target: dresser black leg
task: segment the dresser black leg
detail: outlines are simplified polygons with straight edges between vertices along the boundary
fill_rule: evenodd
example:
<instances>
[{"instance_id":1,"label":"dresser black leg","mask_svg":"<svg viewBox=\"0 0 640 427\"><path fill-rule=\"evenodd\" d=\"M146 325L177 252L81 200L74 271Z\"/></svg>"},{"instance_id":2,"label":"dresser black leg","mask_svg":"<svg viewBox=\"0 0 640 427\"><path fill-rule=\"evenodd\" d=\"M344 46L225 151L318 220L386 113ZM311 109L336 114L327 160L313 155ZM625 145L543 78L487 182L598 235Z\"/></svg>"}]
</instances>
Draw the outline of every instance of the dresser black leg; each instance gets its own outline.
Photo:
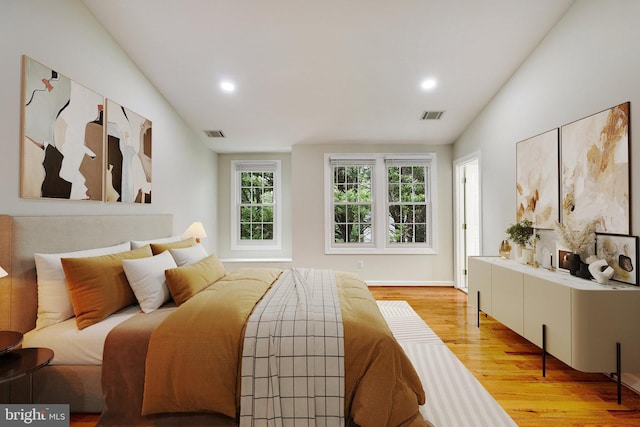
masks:
<instances>
[{"instance_id":1,"label":"dresser black leg","mask_svg":"<svg viewBox=\"0 0 640 427\"><path fill-rule=\"evenodd\" d=\"M622 386L621 377L621 345L618 341L618 343L616 343L616 364L617 386L617 400L618 404L622 404L621 393Z\"/></svg>"},{"instance_id":2,"label":"dresser black leg","mask_svg":"<svg viewBox=\"0 0 640 427\"><path fill-rule=\"evenodd\" d=\"M480 325L480 311L481 313L480 306L480 291L477 291L477 326L479 329Z\"/></svg>"},{"instance_id":3,"label":"dresser black leg","mask_svg":"<svg viewBox=\"0 0 640 427\"><path fill-rule=\"evenodd\" d=\"M546 357L547 353L546 348L546 325L542 323L542 376L545 377L546 375Z\"/></svg>"}]
</instances>

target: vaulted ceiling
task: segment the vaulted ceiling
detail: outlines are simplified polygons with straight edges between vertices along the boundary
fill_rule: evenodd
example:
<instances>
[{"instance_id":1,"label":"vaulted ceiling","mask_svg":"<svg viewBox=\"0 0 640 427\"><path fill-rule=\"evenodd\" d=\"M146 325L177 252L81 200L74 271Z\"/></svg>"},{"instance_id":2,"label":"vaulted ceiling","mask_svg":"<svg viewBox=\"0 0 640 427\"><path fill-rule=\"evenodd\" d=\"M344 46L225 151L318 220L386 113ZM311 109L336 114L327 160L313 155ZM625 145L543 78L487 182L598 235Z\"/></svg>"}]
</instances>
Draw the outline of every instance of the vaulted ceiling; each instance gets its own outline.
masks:
<instances>
[{"instance_id":1,"label":"vaulted ceiling","mask_svg":"<svg viewBox=\"0 0 640 427\"><path fill-rule=\"evenodd\" d=\"M533 51L575 0L327 0L312 2L301 0L191 0L169 1L147 0L82 0L157 89L211 149L219 152L288 151L295 144L318 143L414 143L451 144ZM421 120L425 112L443 112L438 119ZM204 130L221 130L224 137L207 138ZM228 93L219 86L225 80L236 87ZM435 87L425 90L421 86L425 80L434 79Z\"/></svg>"}]
</instances>

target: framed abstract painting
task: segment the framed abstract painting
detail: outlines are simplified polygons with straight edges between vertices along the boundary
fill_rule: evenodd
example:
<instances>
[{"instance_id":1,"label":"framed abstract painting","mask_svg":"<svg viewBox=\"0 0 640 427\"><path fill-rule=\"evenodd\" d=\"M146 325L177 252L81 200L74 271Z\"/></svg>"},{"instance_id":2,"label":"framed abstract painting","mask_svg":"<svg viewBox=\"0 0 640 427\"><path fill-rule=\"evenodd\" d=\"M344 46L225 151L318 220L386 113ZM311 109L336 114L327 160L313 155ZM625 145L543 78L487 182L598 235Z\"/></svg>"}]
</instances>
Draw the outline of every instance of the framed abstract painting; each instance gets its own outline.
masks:
<instances>
[{"instance_id":1,"label":"framed abstract painting","mask_svg":"<svg viewBox=\"0 0 640 427\"><path fill-rule=\"evenodd\" d=\"M600 233L596 233L596 256L600 259L606 260L608 265L614 269L613 280L633 285L639 285L638 280L638 236L617 235Z\"/></svg>"},{"instance_id":2,"label":"framed abstract painting","mask_svg":"<svg viewBox=\"0 0 640 427\"><path fill-rule=\"evenodd\" d=\"M103 200L103 164L104 140L103 123L104 97L46 66L24 55L22 63L21 183L20 195L24 198L50 198L76 200Z\"/></svg>"},{"instance_id":3,"label":"framed abstract painting","mask_svg":"<svg viewBox=\"0 0 640 427\"><path fill-rule=\"evenodd\" d=\"M152 165L152 122L108 98L106 113L107 131L105 200L109 202L136 203L151 203Z\"/></svg>"},{"instance_id":4,"label":"framed abstract painting","mask_svg":"<svg viewBox=\"0 0 640 427\"><path fill-rule=\"evenodd\" d=\"M559 219L558 156L558 141L559 129L552 130L517 143L516 148L516 183L517 221L524 219L532 221L536 228L553 229L555 224Z\"/></svg>"},{"instance_id":5,"label":"framed abstract painting","mask_svg":"<svg viewBox=\"0 0 640 427\"><path fill-rule=\"evenodd\" d=\"M561 127L561 222L570 229L579 229L589 222L595 220L597 232L628 235L630 231L630 179L629 156L629 131L630 103L627 102Z\"/></svg>"}]
</instances>

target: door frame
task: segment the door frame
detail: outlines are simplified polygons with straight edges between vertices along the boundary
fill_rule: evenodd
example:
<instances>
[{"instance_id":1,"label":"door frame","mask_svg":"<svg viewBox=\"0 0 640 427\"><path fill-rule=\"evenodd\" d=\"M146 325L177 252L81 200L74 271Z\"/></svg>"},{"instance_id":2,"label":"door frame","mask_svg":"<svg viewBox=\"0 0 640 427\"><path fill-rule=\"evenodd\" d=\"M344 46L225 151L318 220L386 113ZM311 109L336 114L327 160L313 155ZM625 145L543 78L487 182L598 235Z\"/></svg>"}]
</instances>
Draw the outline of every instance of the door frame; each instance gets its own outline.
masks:
<instances>
[{"instance_id":1,"label":"door frame","mask_svg":"<svg viewBox=\"0 0 640 427\"><path fill-rule=\"evenodd\" d=\"M482 243L482 202L481 155L479 150L454 160L454 228L454 286L459 289L466 291L467 289L464 285L464 278L463 269L466 264L465 260L466 256L465 250L464 239L463 224L465 224L465 214L461 205L463 188L463 169L464 165L472 161L477 160L478 164L478 187L479 207L478 211L479 237L479 246L480 254L483 254Z\"/></svg>"}]
</instances>

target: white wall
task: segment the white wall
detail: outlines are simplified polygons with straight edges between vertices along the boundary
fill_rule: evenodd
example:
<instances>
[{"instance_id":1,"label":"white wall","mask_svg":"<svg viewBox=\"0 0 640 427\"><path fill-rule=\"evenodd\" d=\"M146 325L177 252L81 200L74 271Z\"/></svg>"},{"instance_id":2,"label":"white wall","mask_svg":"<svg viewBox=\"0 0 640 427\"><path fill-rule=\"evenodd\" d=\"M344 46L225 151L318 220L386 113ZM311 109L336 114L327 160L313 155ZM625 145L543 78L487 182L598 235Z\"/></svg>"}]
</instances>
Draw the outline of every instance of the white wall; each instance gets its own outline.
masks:
<instances>
[{"instance_id":1,"label":"white wall","mask_svg":"<svg viewBox=\"0 0 640 427\"><path fill-rule=\"evenodd\" d=\"M478 117L473 122L454 145L454 159L479 149L482 154L483 244L485 255L497 255L499 242L505 237L504 229L516 221L515 174L515 148L517 142L627 101L631 102L630 138L632 147L638 143L640 133L634 132L634 126L640 127L640 44L640 3L636 0L577 0L569 11ZM632 234L640 233L640 175L636 166L640 164L640 150L631 148L632 180Z\"/></svg>"},{"instance_id":2,"label":"white wall","mask_svg":"<svg viewBox=\"0 0 640 427\"><path fill-rule=\"evenodd\" d=\"M202 220L210 238L203 242L209 246L216 242L216 155L204 146L165 100L147 80L79 0L2 0L0 7L0 74L2 81L0 90L0 213L13 215L174 213L174 232L181 233L193 220ZM44 64L85 86L151 120L153 125L152 205L128 205L117 203L23 199L19 197L20 169L21 58L24 54Z\"/></svg>"},{"instance_id":3,"label":"white wall","mask_svg":"<svg viewBox=\"0 0 640 427\"><path fill-rule=\"evenodd\" d=\"M640 234L640 174L636 165L640 165L640 150L633 148L640 141L633 128L640 125L640 44L640 2L636 0L577 0L564 17L454 145L454 158L478 150L482 151L483 246L485 255L497 255L499 242L505 237L504 228L516 221L515 178L515 146L517 142L627 101L631 102L630 136L631 140L631 193L632 234ZM622 381L640 391L637 381L640 374L624 374Z\"/></svg>"},{"instance_id":4,"label":"white wall","mask_svg":"<svg viewBox=\"0 0 640 427\"><path fill-rule=\"evenodd\" d=\"M305 145L294 145L292 153L292 174L293 222L292 227L293 249L293 264L298 267L314 267L356 272L370 284L421 285L453 285L452 179L452 147L448 145L430 145L426 144L406 145L396 145L350 144ZM324 198L324 153L341 153L427 153L432 152L437 154L437 224L438 254L434 255L325 255ZM360 271L356 267L358 259L363 261L363 267Z\"/></svg>"}]
</instances>

